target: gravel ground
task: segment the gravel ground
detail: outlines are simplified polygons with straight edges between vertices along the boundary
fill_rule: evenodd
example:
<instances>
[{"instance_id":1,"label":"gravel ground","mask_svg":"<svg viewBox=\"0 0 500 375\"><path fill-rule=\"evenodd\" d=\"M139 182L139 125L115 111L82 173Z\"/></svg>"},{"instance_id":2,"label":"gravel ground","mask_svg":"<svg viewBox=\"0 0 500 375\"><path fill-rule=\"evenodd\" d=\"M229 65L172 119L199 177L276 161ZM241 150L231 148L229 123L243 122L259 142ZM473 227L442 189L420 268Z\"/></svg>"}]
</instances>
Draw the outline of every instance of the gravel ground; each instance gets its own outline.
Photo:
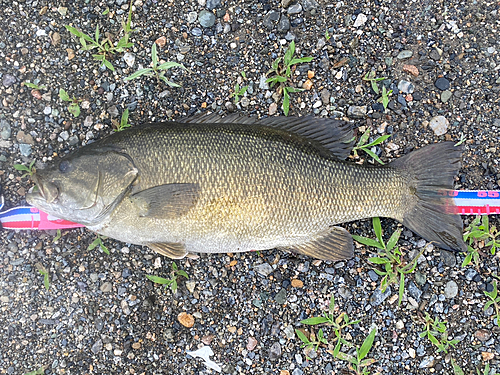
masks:
<instances>
[{"instance_id":1,"label":"gravel ground","mask_svg":"<svg viewBox=\"0 0 500 375\"><path fill-rule=\"evenodd\" d=\"M315 58L293 71L292 86L307 88L304 92L291 94L291 115L350 117L360 132L368 128L377 135L392 134L391 138L375 150L385 162L432 142L465 139L464 162L455 186L461 189L499 189L500 81L499 3L490 1L336 1L202 0L186 2L134 1L132 48L111 57L115 72L102 68L63 26L72 25L93 36L97 24L102 34L116 35L129 5L123 0L59 2L22 0L1 2L0 29L0 182L8 207L24 204L25 191L33 184L12 167L36 159L37 166L112 132L112 122L128 107L132 124L182 118L207 109L222 114L235 111L254 116L282 114L280 98L264 81L273 59L283 55L290 41L295 39L297 56ZM498 371L499 333L493 308L485 310L484 290L491 290L493 277L498 271L498 258L483 249L479 268L460 266L465 256L428 247L407 282L401 307L397 302L397 290L393 284L383 295L378 288L381 280L367 260L376 250L359 247L353 260L332 264L276 251L258 253L202 255L200 259L176 262L191 278L180 278L176 294L146 279L146 275L169 276L172 262L145 248L104 240L111 253L86 249L96 235L81 229L62 232L62 238L55 240L55 232L0 232L0 325L0 374L22 374L43 368L46 374L213 374L201 361L185 353L209 344L214 353L212 358L226 374L350 374L346 361L335 360L324 345L316 352L305 351L293 331L302 319L323 314L334 294L339 315L342 311L361 322L343 331L346 339L359 347L374 325L379 329L369 356L378 360L368 368L372 373L393 374L452 373L451 357L470 375L487 362ZM156 43L160 60L181 62L192 71L169 69L166 76L183 87L172 88L146 77L130 81L122 80L135 71L150 64L152 43ZM427 339L419 337L425 312L447 322L449 337L459 340L457 347L441 353ZM393 94L386 113L363 76L372 69ZM399 243L407 260L428 244L405 229ZM74 118L57 94L61 88L80 100L81 114ZM351 233L373 237L370 220L345 225ZM238 104L230 97L236 83L249 88ZM184 312L195 318L192 328L184 327L177 317ZM387 236L398 226L393 220L381 220ZM46 291L39 268L48 270L51 290ZM22 85L25 81L47 86L39 91ZM331 327L323 327L330 343L335 341Z\"/></svg>"}]
</instances>

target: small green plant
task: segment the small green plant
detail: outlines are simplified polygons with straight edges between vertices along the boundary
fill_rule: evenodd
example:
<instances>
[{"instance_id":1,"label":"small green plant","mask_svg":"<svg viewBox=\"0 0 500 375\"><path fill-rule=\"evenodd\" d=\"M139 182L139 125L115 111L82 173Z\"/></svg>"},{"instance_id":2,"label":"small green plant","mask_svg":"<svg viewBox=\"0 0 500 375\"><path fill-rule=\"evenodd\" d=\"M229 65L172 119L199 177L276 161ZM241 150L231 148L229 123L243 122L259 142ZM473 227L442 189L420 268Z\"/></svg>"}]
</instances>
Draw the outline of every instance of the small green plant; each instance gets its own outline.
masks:
<instances>
[{"instance_id":1,"label":"small green plant","mask_svg":"<svg viewBox=\"0 0 500 375\"><path fill-rule=\"evenodd\" d=\"M164 285L166 290L169 286L174 294L178 287L177 280L179 276L183 276L187 279L189 278L188 274L184 270L179 270L177 264L174 262L172 262L172 270L170 273L170 279L165 278L152 275L145 275L149 280L155 283Z\"/></svg>"},{"instance_id":2,"label":"small green plant","mask_svg":"<svg viewBox=\"0 0 500 375\"><path fill-rule=\"evenodd\" d=\"M328 29L326 29L325 34L325 38L327 42L331 39L331 35L329 33Z\"/></svg>"},{"instance_id":3,"label":"small green plant","mask_svg":"<svg viewBox=\"0 0 500 375\"><path fill-rule=\"evenodd\" d=\"M78 117L80 113L80 108L79 103L83 100L79 99L76 99L76 97L70 98L69 94L63 89L61 87L59 90L59 96L61 100L67 102L71 102L68 106L68 110L74 117Z\"/></svg>"},{"instance_id":4,"label":"small green plant","mask_svg":"<svg viewBox=\"0 0 500 375\"><path fill-rule=\"evenodd\" d=\"M382 88L382 92L381 97L377 101L382 103L385 110L386 109L387 109L389 101L389 97L393 92L393 90L392 89L388 91L386 89L384 85Z\"/></svg>"},{"instance_id":5,"label":"small green plant","mask_svg":"<svg viewBox=\"0 0 500 375\"><path fill-rule=\"evenodd\" d=\"M62 236L61 230L59 229L57 229L56 235L53 240L54 243L58 241Z\"/></svg>"},{"instance_id":6,"label":"small green plant","mask_svg":"<svg viewBox=\"0 0 500 375\"><path fill-rule=\"evenodd\" d=\"M479 375L499 375L497 372L490 374L490 366L488 362L486 362L482 374L479 368L476 368L476 374ZM465 375L464 371L458 366L453 358L452 357L451 361L454 372L455 375Z\"/></svg>"},{"instance_id":7,"label":"small green plant","mask_svg":"<svg viewBox=\"0 0 500 375\"><path fill-rule=\"evenodd\" d=\"M382 237L382 231L379 217L374 217L372 221L377 240L367 238L358 236L352 236L356 241L367 246L375 247L379 249L378 256L367 259L372 263L382 266L384 270L373 269L379 276L383 276L381 283L381 291L385 292L386 288L391 284L399 284L399 305L401 304L404 292L405 280L405 275L413 272L416 268L418 259L425 249L425 248L410 262L406 264L403 259L402 253L396 244L398 241L401 233L401 229L396 230L391 236L386 245Z\"/></svg>"},{"instance_id":8,"label":"small green plant","mask_svg":"<svg viewBox=\"0 0 500 375\"><path fill-rule=\"evenodd\" d=\"M485 305L483 310L487 310L492 304L494 306L496 315L497 322L497 326L499 326L500 328L500 311L499 307L500 301L500 296L498 296L497 283L496 279L493 282L493 289L491 292L485 291L484 290L484 294L490 299Z\"/></svg>"},{"instance_id":9,"label":"small green plant","mask_svg":"<svg viewBox=\"0 0 500 375\"><path fill-rule=\"evenodd\" d=\"M233 93L230 96L230 98L234 97L234 101L236 105L239 101L239 97L244 95L248 88L248 86L244 86L240 87L238 83L236 83L235 86ZM242 71L241 74L244 79L246 79L246 75L244 71Z\"/></svg>"},{"instance_id":10,"label":"small green plant","mask_svg":"<svg viewBox=\"0 0 500 375\"><path fill-rule=\"evenodd\" d=\"M447 322L443 322L439 321L438 316L434 319L426 312L423 318L423 324L425 325L425 329L418 335L422 338L427 337L432 344L438 348L438 353L443 351L443 352L447 353L450 346L454 348L459 341L455 339L453 340L448 340L448 334L446 326Z\"/></svg>"},{"instance_id":11,"label":"small green plant","mask_svg":"<svg viewBox=\"0 0 500 375\"><path fill-rule=\"evenodd\" d=\"M121 118L120 123L119 123L115 120L112 121L113 125L115 129L113 129L117 132L121 131L127 128L131 127L131 126L128 122L129 115L129 111L127 107L123 112Z\"/></svg>"},{"instance_id":12,"label":"small green plant","mask_svg":"<svg viewBox=\"0 0 500 375\"><path fill-rule=\"evenodd\" d=\"M30 88L37 90L41 90L46 88L46 85L39 85L32 83L26 81L25 83L24 81L24 85Z\"/></svg>"},{"instance_id":13,"label":"small green plant","mask_svg":"<svg viewBox=\"0 0 500 375\"><path fill-rule=\"evenodd\" d=\"M323 344L327 345L328 343L327 339L324 337L324 333L322 329L320 328L317 335L317 340L315 335L311 332L309 339L303 332L297 329L295 329L295 331L300 340L303 342L300 347L302 348L306 347L308 349L313 349L317 351L320 345Z\"/></svg>"},{"instance_id":14,"label":"small green plant","mask_svg":"<svg viewBox=\"0 0 500 375\"><path fill-rule=\"evenodd\" d=\"M50 287L49 273L48 272L43 266L39 266L38 269L39 273L43 276L44 280L44 286L47 291L49 291Z\"/></svg>"},{"instance_id":15,"label":"small green plant","mask_svg":"<svg viewBox=\"0 0 500 375\"><path fill-rule=\"evenodd\" d=\"M286 84L290 79L292 75L292 69L295 65L312 61L313 57L294 58L295 48L295 43L293 40L289 46L283 57L278 57L272 64L271 68L267 74L274 74L265 81L270 84L271 89L274 85L278 85L277 90L279 94L283 93L283 102L282 106L285 116L287 116L289 112L289 101L290 99L289 94L291 93L304 91L304 89L291 87Z\"/></svg>"},{"instance_id":16,"label":"small green plant","mask_svg":"<svg viewBox=\"0 0 500 375\"><path fill-rule=\"evenodd\" d=\"M367 144L370 134L370 128L368 128L363 134L357 144L353 149L354 156L359 158L358 151L362 150L370 156L376 161L384 166L385 163L381 161L379 157L375 153L371 151L371 147L375 146L383 142L392 135L387 135L381 136L377 138L373 141Z\"/></svg>"},{"instance_id":17,"label":"small green plant","mask_svg":"<svg viewBox=\"0 0 500 375\"><path fill-rule=\"evenodd\" d=\"M20 177L23 178L28 175L31 177L33 176L36 171L36 169L34 166L36 159L34 159L29 165L28 167L22 164L14 164L13 167L17 170L19 171L26 172Z\"/></svg>"},{"instance_id":18,"label":"small green plant","mask_svg":"<svg viewBox=\"0 0 500 375\"><path fill-rule=\"evenodd\" d=\"M109 60L110 56L116 53L120 53L125 52L126 49L132 47L134 44L129 42L130 35L134 30L131 29L132 8L133 3L131 0L128 14L127 21L122 21L122 29L124 34L115 45L109 36L100 41L99 42L100 34L99 27L97 24L94 35L94 39L76 28L65 24L65 28L72 34L78 37L84 51L89 51L93 49L97 49L97 53L92 55L94 59L101 62L105 66L112 71L116 70ZM103 14L107 13L105 10Z\"/></svg>"},{"instance_id":19,"label":"small green plant","mask_svg":"<svg viewBox=\"0 0 500 375\"><path fill-rule=\"evenodd\" d=\"M463 133L463 131L460 135L460 138L458 142L454 145L455 147L459 146L466 141L466 137Z\"/></svg>"},{"instance_id":20,"label":"small green plant","mask_svg":"<svg viewBox=\"0 0 500 375\"><path fill-rule=\"evenodd\" d=\"M108 249L104 244L102 241L102 240L107 239L107 237L97 234L97 238L88 246L87 250L91 251L92 250L98 246L100 247L102 251L108 255L110 255L110 253Z\"/></svg>"},{"instance_id":21,"label":"small green plant","mask_svg":"<svg viewBox=\"0 0 500 375\"><path fill-rule=\"evenodd\" d=\"M346 361L350 362L349 369L354 371L356 375L368 375L369 371L367 369L368 366L376 362L376 359L370 358L365 359L372 347L377 330L376 328L373 328L368 335L360 348L356 348L356 356L341 352L337 354L336 358Z\"/></svg>"},{"instance_id":22,"label":"small green plant","mask_svg":"<svg viewBox=\"0 0 500 375\"><path fill-rule=\"evenodd\" d=\"M24 373L24 375L44 375L45 369L43 366L41 367L37 370L32 371L27 373Z\"/></svg>"},{"instance_id":23,"label":"small green plant","mask_svg":"<svg viewBox=\"0 0 500 375\"><path fill-rule=\"evenodd\" d=\"M377 95L380 94L380 89L377 83L384 80L388 78L386 77L376 77L376 73L375 71L371 71L367 73L366 73L362 80L370 82L372 90L373 90ZM382 103L384 107L386 110L389 102L389 97L393 92L393 90L386 91L388 90L383 85L382 88L381 98L377 99L379 100L377 101Z\"/></svg>"},{"instance_id":24,"label":"small green plant","mask_svg":"<svg viewBox=\"0 0 500 375\"><path fill-rule=\"evenodd\" d=\"M314 317L303 320L300 323L308 325L329 324L334 330L336 344L334 350L329 352L336 357L340 350L342 344L349 346L353 345L342 337L342 330L350 325L358 324L361 320L352 321L351 322L346 312L342 312L336 319L333 314L335 309L335 301L332 293L329 306L329 311L324 313L323 316L318 317Z\"/></svg>"},{"instance_id":25,"label":"small green plant","mask_svg":"<svg viewBox=\"0 0 500 375\"><path fill-rule=\"evenodd\" d=\"M151 68L144 68L137 71L123 80L128 81L138 78L143 75L148 76L155 76L158 82L162 81L171 87L180 87L180 85L176 83L169 81L165 75L166 71L171 68L178 67L183 69L188 70L184 65L174 62L166 62L158 65L158 60L156 43L153 43L151 50L151 55L152 61Z\"/></svg>"},{"instance_id":26,"label":"small green plant","mask_svg":"<svg viewBox=\"0 0 500 375\"><path fill-rule=\"evenodd\" d=\"M489 220L488 215L484 215L480 216L477 216L467 228L466 228L464 236L464 241L470 245L476 244L481 241L484 241L484 247L490 247L490 251L492 255L495 255L497 246L500 246L500 241L496 239L500 234L496 227L497 226L489 226Z\"/></svg>"}]
</instances>

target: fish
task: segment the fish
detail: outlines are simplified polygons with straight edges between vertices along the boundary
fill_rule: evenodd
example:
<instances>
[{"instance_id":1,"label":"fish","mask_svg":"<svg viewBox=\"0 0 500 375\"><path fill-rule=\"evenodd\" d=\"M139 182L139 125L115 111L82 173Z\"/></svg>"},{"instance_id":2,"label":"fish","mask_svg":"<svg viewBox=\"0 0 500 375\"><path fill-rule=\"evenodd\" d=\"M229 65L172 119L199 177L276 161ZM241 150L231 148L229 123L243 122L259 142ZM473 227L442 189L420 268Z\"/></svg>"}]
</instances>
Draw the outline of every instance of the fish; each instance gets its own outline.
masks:
<instances>
[{"instance_id":1,"label":"fish","mask_svg":"<svg viewBox=\"0 0 500 375\"><path fill-rule=\"evenodd\" d=\"M179 259L196 253L231 253L255 250L281 249L319 259L335 261L352 258L354 252L353 239L349 232L338 224L373 217L385 217L395 219L420 236L443 249L465 252L466 246L462 238L463 224L459 216L450 214L452 201L445 198L442 192L453 188L454 177L460 168L462 149L449 142L436 143L420 148L385 165L361 165L346 160L354 146L353 127L349 122L329 118L299 117L273 117L261 119L231 115L223 118L214 114L201 114L183 121L146 124L126 129L82 147L34 173L33 179L38 189L28 192L26 198L28 203L53 216L78 223L97 233L126 243L146 246L172 259Z\"/></svg>"}]
</instances>

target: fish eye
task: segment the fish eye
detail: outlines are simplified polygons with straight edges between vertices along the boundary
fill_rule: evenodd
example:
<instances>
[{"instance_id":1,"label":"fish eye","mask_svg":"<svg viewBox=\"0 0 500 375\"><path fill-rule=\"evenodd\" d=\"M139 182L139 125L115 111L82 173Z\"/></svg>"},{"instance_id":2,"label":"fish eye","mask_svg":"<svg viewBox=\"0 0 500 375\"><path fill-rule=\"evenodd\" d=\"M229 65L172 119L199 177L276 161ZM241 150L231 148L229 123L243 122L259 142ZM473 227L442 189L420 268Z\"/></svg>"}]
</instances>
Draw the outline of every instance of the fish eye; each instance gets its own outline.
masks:
<instances>
[{"instance_id":1,"label":"fish eye","mask_svg":"<svg viewBox=\"0 0 500 375\"><path fill-rule=\"evenodd\" d=\"M59 170L63 173L68 172L70 168L70 164L69 161L65 160L64 160L60 162L59 166Z\"/></svg>"}]
</instances>

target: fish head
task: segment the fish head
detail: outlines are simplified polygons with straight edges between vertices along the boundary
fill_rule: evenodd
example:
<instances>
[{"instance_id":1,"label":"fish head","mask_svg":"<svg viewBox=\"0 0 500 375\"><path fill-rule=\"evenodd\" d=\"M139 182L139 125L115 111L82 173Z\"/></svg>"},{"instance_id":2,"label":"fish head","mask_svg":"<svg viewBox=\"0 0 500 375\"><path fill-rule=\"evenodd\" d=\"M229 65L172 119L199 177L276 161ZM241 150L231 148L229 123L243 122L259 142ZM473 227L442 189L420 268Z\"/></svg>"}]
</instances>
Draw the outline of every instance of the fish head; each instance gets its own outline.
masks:
<instances>
[{"instance_id":1,"label":"fish head","mask_svg":"<svg viewBox=\"0 0 500 375\"><path fill-rule=\"evenodd\" d=\"M56 217L85 225L94 225L103 221L121 201L131 188L138 177L138 171L130 156L120 150L113 148L98 150L84 147L73 154L63 158L42 170L37 170L32 177L36 185L27 195L27 202L43 211Z\"/></svg>"}]
</instances>

